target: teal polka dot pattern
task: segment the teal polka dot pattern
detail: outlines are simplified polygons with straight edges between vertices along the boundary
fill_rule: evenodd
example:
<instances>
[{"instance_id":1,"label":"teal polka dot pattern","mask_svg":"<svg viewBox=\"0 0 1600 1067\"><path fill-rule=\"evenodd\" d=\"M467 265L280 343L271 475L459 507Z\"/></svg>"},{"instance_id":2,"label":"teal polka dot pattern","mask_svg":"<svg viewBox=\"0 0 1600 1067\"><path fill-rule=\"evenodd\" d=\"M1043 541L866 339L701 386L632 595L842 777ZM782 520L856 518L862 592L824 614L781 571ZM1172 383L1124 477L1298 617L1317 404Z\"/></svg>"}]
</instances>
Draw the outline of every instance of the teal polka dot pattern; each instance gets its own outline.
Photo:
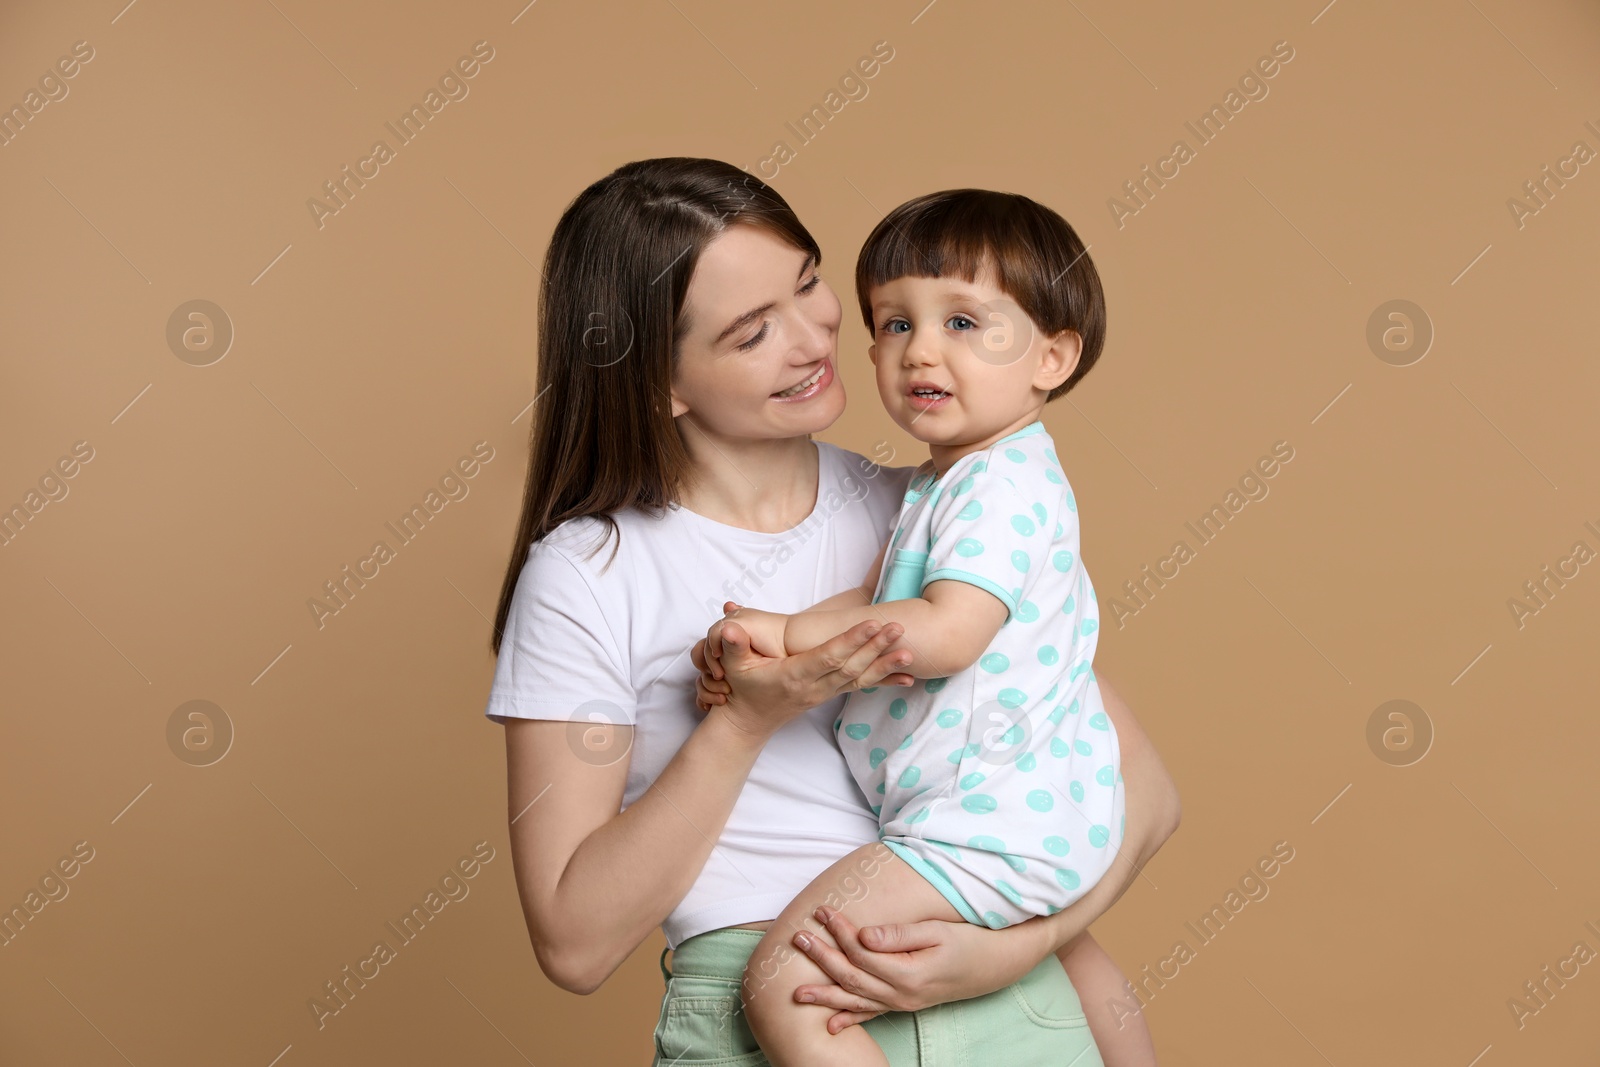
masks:
<instances>
[{"instance_id":1,"label":"teal polka dot pattern","mask_svg":"<svg viewBox=\"0 0 1600 1067\"><path fill-rule=\"evenodd\" d=\"M881 835L981 924L998 927L1061 911L1105 877L1126 827L1117 735L1099 695L1093 665L1101 619L1090 571L1082 557L1076 501L1047 430L1038 421L951 462L943 475L925 470L917 476L899 509L889 537L891 570L879 583L875 602L918 596L929 581L963 580L1004 604L1007 612L990 614L999 630L961 668L911 687L878 686L851 693L835 724L840 751L875 814Z\"/></svg>"}]
</instances>

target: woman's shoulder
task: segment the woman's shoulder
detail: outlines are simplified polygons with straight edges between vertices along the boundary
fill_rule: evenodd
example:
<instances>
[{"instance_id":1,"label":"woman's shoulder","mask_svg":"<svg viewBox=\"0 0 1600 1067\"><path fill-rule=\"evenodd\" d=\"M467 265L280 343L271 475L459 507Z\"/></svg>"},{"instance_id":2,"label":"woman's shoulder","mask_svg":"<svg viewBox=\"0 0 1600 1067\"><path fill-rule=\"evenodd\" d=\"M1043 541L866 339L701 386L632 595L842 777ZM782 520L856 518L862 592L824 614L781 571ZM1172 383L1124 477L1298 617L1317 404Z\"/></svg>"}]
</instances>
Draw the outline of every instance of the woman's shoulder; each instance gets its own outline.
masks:
<instances>
[{"instance_id":1,"label":"woman's shoulder","mask_svg":"<svg viewBox=\"0 0 1600 1067\"><path fill-rule=\"evenodd\" d=\"M913 474L917 470L917 466L886 466L874 459L826 441L816 440L817 445L834 459L838 478L848 487L855 482L864 482L871 488L879 489L898 503L903 496ZM890 449L886 459L894 458Z\"/></svg>"}]
</instances>

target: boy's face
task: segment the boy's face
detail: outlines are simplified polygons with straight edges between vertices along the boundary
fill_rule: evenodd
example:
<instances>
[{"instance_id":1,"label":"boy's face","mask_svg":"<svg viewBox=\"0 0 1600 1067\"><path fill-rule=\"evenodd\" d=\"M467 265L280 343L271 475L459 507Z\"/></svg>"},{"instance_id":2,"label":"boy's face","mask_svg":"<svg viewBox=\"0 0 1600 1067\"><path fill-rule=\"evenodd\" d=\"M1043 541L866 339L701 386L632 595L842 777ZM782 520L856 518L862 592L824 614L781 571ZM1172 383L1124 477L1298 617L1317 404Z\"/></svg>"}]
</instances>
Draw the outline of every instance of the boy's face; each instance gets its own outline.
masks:
<instances>
[{"instance_id":1,"label":"boy's face","mask_svg":"<svg viewBox=\"0 0 1600 1067\"><path fill-rule=\"evenodd\" d=\"M1043 335L1020 307L998 287L988 267L971 283L955 277L902 277L874 288L869 295L875 331L869 354L875 366L879 393L890 416L911 435L938 448L984 447L1034 420L1051 390L1071 376L1081 351L1081 339L1071 330L1052 338ZM922 386L941 391L931 396L922 395Z\"/></svg>"}]
</instances>

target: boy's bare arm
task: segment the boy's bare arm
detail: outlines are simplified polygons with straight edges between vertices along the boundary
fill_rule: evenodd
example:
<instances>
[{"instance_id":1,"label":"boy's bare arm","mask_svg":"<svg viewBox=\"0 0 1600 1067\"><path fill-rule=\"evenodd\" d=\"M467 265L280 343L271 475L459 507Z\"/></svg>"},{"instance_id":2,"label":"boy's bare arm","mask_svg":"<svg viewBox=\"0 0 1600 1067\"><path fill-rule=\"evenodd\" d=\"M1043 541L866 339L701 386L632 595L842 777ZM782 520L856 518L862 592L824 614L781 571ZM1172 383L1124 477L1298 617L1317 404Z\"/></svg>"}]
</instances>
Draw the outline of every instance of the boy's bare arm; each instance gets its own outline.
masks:
<instances>
[{"instance_id":1,"label":"boy's bare arm","mask_svg":"<svg viewBox=\"0 0 1600 1067\"><path fill-rule=\"evenodd\" d=\"M839 604L829 607L830 601L788 617L784 634L786 651L793 655L811 648L863 620L901 623L906 630L890 650L911 652L913 660L899 670L921 678L950 676L972 665L992 641L1009 614L1005 604L989 592L966 582L943 578L925 587L919 597L876 603Z\"/></svg>"}]
</instances>

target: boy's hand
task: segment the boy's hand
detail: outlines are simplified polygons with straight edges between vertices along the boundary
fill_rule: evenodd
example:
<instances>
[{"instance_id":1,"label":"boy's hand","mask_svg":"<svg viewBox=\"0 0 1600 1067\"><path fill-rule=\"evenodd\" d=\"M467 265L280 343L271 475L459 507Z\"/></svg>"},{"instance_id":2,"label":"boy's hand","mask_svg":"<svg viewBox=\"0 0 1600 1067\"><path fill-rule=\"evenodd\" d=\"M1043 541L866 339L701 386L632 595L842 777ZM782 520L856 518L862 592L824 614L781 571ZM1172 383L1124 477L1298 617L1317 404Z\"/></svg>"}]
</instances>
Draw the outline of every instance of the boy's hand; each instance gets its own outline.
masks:
<instances>
[{"instance_id":1,"label":"boy's hand","mask_svg":"<svg viewBox=\"0 0 1600 1067\"><path fill-rule=\"evenodd\" d=\"M751 650L761 655L774 658L780 658L788 655L784 636L789 615L740 606L729 600L724 606L725 616L708 629L706 656L712 667L714 677L721 678L722 629L729 621L736 621L749 637Z\"/></svg>"}]
</instances>

